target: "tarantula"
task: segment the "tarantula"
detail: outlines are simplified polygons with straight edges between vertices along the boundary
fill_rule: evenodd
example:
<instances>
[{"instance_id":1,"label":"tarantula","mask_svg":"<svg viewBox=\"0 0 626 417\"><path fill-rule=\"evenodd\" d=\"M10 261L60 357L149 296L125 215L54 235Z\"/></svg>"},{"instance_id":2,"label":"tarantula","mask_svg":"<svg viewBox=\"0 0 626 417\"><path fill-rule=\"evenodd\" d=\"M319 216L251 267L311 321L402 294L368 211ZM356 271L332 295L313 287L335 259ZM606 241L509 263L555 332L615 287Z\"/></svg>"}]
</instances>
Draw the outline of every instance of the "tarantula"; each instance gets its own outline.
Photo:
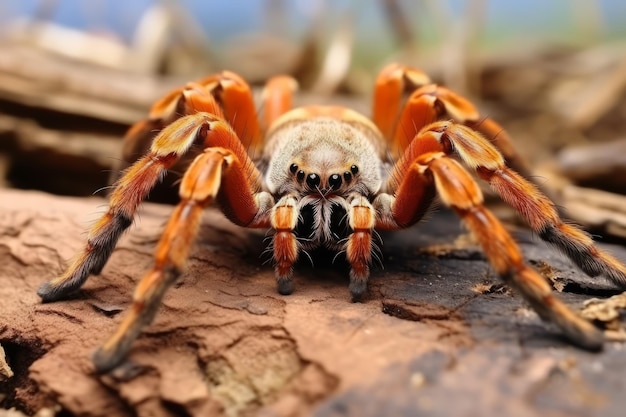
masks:
<instances>
[{"instance_id":1,"label":"tarantula","mask_svg":"<svg viewBox=\"0 0 626 417\"><path fill-rule=\"evenodd\" d=\"M194 157L181 179L179 201L156 248L154 265L140 281L135 291L132 306L117 330L94 355L96 369L102 373L116 367L124 357L140 330L153 319L165 292L183 271L204 209L216 199L228 220L247 228L270 228L274 231L271 247L279 293L292 293L293 266L301 252L318 246L344 252L350 267L350 294L355 302L365 293L373 255L375 229L404 229L419 221L437 196L461 218L478 240L489 262L504 282L515 288L543 319L555 323L572 343L592 351L602 348L603 333L570 309L553 294L550 286L537 272L525 264L516 242L489 210L484 207L481 189L463 165L475 171L504 201L514 207L538 235L566 253L585 273L594 276L602 274L626 289L626 267L610 255L598 249L588 234L560 219L554 204L523 176L507 166L526 169L517 156L506 133L495 121L481 116L470 102L444 87L433 84L424 72L398 64L389 64L378 75L374 91L372 120L348 108L332 106L309 106L292 109L292 97L298 86L292 78L282 75L268 80L263 97L264 119L258 120L249 84L232 72L221 72L171 92L154 105L148 118L134 125L127 135L127 147L134 149L149 140L150 150L127 169L114 186L108 211L91 227L85 248L63 274L40 286L38 293L44 302L57 300L78 289L90 275L100 273L124 230L130 226L139 204L172 166L188 155ZM262 150L256 159L252 150Z\"/></svg>"}]
</instances>

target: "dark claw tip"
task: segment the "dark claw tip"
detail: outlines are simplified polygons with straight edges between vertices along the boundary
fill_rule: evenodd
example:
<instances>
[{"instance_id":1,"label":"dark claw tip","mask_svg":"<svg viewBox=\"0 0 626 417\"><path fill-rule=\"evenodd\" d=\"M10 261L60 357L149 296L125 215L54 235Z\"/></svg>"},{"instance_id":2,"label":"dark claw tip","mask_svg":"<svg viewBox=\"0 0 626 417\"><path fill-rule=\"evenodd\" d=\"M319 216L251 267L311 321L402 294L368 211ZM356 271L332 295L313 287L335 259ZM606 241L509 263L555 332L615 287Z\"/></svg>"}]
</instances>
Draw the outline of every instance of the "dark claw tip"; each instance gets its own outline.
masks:
<instances>
[{"instance_id":1,"label":"dark claw tip","mask_svg":"<svg viewBox=\"0 0 626 417\"><path fill-rule=\"evenodd\" d=\"M349 287L349 288L351 295L351 301L354 302L360 302L362 301L367 290L367 282L365 281L363 282L352 282Z\"/></svg>"},{"instance_id":2,"label":"dark claw tip","mask_svg":"<svg viewBox=\"0 0 626 417\"><path fill-rule=\"evenodd\" d=\"M56 301L64 297L67 293L63 291L61 287L56 287L49 282L46 282L41 285L37 291L37 295L41 298L43 303Z\"/></svg>"},{"instance_id":3,"label":"dark claw tip","mask_svg":"<svg viewBox=\"0 0 626 417\"><path fill-rule=\"evenodd\" d=\"M92 359L97 373L102 374L107 373L116 368L119 364L121 360L121 357L118 357L110 352L99 347L94 353Z\"/></svg>"},{"instance_id":4,"label":"dark claw tip","mask_svg":"<svg viewBox=\"0 0 626 417\"><path fill-rule=\"evenodd\" d=\"M289 295L293 292L294 288L293 283L290 279L280 279L277 281L278 287L278 292L282 295Z\"/></svg>"}]
</instances>

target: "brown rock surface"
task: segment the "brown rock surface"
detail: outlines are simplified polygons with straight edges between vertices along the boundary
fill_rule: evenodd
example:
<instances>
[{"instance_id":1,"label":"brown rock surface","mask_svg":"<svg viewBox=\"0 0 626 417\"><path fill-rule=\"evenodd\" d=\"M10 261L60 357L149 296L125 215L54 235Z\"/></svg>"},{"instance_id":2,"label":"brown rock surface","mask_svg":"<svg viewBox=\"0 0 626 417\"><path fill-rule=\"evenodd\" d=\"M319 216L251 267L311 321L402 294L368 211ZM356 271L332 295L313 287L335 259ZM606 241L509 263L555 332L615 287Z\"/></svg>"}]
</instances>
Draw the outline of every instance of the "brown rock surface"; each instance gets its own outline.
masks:
<instances>
[{"instance_id":1,"label":"brown rock surface","mask_svg":"<svg viewBox=\"0 0 626 417\"><path fill-rule=\"evenodd\" d=\"M345 268L319 257L313 269L304 262L296 271L296 292L288 297L277 295L271 266L263 263L263 235L233 227L215 211L208 211L187 270L176 287L170 290L156 319L133 345L128 363L108 376L95 375L89 356L116 326L131 297L133 286L151 263L151 253L171 207L146 203L137 222L123 238L101 275L92 277L74 299L42 305L35 291L41 283L55 276L82 245L86 228L104 209L106 203L100 199L61 198L40 193L1 190L0 199L0 341L14 376L0 384L4 407L15 406L30 414L59 405L66 415L97 416L210 416L214 415L295 416L386 416L445 415L518 416L623 415L626 363L626 351L621 343L609 343L603 353L589 355L566 344L550 326L542 324L532 311L500 285L471 239L457 239L462 230L454 217L444 212L408 231L383 237L384 269L374 269L368 298L362 303L350 303ZM525 233L518 234L530 262L547 269L569 303L578 306L587 298L616 293L603 280L586 278L561 257ZM626 249L615 246L611 250L626 261Z\"/></svg>"}]
</instances>

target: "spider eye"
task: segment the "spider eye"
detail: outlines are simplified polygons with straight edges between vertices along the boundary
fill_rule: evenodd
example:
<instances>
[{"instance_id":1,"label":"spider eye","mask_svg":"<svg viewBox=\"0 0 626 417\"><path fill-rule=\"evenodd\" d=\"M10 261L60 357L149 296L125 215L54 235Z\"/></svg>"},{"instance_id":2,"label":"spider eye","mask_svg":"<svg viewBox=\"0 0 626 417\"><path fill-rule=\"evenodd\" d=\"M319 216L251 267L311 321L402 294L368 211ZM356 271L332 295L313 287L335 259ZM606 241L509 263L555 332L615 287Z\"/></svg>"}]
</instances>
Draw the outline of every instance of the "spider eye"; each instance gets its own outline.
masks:
<instances>
[{"instance_id":1,"label":"spider eye","mask_svg":"<svg viewBox=\"0 0 626 417\"><path fill-rule=\"evenodd\" d=\"M294 174L296 173L298 169L298 165L294 163L290 165L289 169L292 174Z\"/></svg>"},{"instance_id":2,"label":"spider eye","mask_svg":"<svg viewBox=\"0 0 626 417\"><path fill-rule=\"evenodd\" d=\"M304 180L305 176L305 172L303 170L299 170L297 173L297 178L298 182L302 182Z\"/></svg>"},{"instance_id":3,"label":"spider eye","mask_svg":"<svg viewBox=\"0 0 626 417\"><path fill-rule=\"evenodd\" d=\"M316 173L312 173L308 175L306 181L308 186L313 189L314 188L316 188L320 183L320 179L319 175L315 174Z\"/></svg>"},{"instance_id":4,"label":"spider eye","mask_svg":"<svg viewBox=\"0 0 626 417\"><path fill-rule=\"evenodd\" d=\"M353 164L350 168L351 173L354 175L356 175L359 171L359 170L358 166L354 165Z\"/></svg>"},{"instance_id":5,"label":"spider eye","mask_svg":"<svg viewBox=\"0 0 626 417\"><path fill-rule=\"evenodd\" d=\"M350 182L352 179L352 175L350 171L345 171L343 174L344 179L346 182Z\"/></svg>"},{"instance_id":6,"label":"spider eye","mask_svg":"<svg viewBox=\"0 0 626 417\"><path fill-rule=\"evenodd\" d=\"M341 186L342 180L341 176L337 174L332 174L329 178L328 183L332 189L337 189Z\"/></svg>"}]
</instances>

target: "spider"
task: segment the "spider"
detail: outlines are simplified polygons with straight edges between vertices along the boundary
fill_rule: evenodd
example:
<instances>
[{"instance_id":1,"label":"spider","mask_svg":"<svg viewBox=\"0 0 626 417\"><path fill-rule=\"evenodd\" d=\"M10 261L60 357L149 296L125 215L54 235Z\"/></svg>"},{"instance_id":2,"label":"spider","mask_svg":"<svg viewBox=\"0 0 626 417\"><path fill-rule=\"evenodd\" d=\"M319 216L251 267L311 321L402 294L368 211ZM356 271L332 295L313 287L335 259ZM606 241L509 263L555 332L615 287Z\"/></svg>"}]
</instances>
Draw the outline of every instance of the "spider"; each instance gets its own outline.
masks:
<instances>
[{"instance_id":1,"label":"spider","mask_svg":"<svg viewBox=\"0 0 626 417\"><path fill-rule=\"evenodd\" d=\"M526 169L511 144L510 138L494 120L481 116L469 101L446 88L433 84L421 70L394 63L383 68L376 79L371 120L351 109L333 106L291 107L297 83L287 75L269 79L263 93L263 119L258 119L250 87L240 76L226 70L169 93L153 105L149 118L134 125L126 136L126 154L149 142L149 151L128 168L113 187L108 211L91 227L85 247L62 275L43 284L37 291L43 302L56 301L79 289L89 275L100 273L124 230L129 227L140 204L171 167L193 157L180 182L180 200L169 220L156 248L154 265L137 284L132 305L116 331L94 354L95 370L105 373L120 364L143 327L152 321L165 292L183 271L205 207L217 200L225 216L240 227L272 229L271 246L279 294L290 294L293 289L293 266L301 253L320 246L344 254L350 267L349 288L353 302L364 296L376 245L373 239L376 229L394 230L407 228L420 220L437 196L460 217L475 236L490 263L503 281L517 290L544 320L555 323L572 343L588 350L601 350L605 335L554 296L546 280L524 262L517 243L485 206L479 186L464 166L475 171L505 202L514 207L539 236L561 250L590 277L602 274L626 289L626 267L610 255L597 248L585 232L562 221L553 203L520 173ZM256 159L254 150L262 150Z\"/></svg>"}]
</instances>

